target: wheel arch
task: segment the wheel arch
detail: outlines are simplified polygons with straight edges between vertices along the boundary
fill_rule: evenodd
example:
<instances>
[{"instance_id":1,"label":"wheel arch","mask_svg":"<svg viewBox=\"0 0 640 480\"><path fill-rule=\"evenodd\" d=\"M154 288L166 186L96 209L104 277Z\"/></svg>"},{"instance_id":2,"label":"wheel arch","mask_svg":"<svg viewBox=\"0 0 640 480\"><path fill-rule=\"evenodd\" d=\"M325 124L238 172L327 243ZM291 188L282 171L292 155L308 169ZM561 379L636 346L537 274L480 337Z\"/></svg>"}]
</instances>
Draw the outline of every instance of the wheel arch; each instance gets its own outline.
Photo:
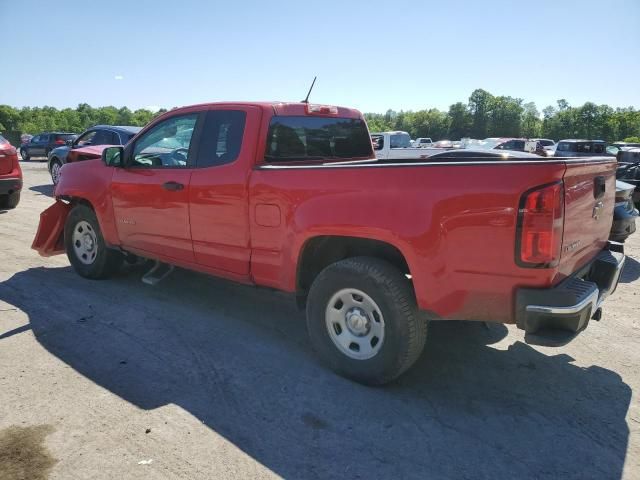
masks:
<instances>
[{"instance_id":1,"label":"wheel arch","mask_svg":"<svg viewBox=\"0 0 640 480\"><path fill-rule=\"evenodd\" d=\"M297 257L296 276L295 288L297 297L303 302L314 280L323 269L332 264L341 260L354 257L367 257L376 258L387 261L405 275L411 275L410 264L402 249L389 241L366 237L338 235L316 235L305 240L301 247Z\"/></svg>"}]
</instances>

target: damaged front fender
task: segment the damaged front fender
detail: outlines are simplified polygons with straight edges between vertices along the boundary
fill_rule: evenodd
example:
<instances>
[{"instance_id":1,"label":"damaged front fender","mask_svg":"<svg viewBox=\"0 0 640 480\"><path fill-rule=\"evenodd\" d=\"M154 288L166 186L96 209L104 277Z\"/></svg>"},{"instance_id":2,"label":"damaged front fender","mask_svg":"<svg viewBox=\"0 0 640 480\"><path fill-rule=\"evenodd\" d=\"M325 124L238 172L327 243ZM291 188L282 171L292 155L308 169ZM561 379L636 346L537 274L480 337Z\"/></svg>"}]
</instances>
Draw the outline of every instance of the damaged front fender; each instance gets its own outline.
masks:
<instances>
[{"instance_id":1,"label":"damaged front fender","mask_svg":"<svg viewBox=\"0 0 640 480\"><path fill-rule=\"evenodd\" d=\"M31 248L37 251L41 256L46 257L57 255L65 252L64 239L64 228L67 217L72 206L60 200L56 200L54 204L41 213L38 229Z\"/></svg>"}]
</instances>

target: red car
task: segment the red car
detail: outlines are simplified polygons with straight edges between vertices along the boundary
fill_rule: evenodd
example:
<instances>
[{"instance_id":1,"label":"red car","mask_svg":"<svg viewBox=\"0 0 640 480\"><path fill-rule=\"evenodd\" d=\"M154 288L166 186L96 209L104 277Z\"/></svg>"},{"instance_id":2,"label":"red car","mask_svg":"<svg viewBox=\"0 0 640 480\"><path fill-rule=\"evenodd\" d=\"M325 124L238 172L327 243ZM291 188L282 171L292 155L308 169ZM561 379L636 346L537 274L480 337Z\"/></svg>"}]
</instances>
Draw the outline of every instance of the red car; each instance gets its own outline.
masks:
<instances>
[{"instance_id":1,"label":"red car","mask_svg":"<svg viewBox=\"0 0 640 480\"><path fill-rule=\"evenodd\" d=\"M216 103L174 109L151 122L125 146L106 147L100 159L65 164L55 191L56 203L43 213L33 247L43 256L65 253L79 275L96 280L110 276L128 256L156 259L156 267L144 277L150 284L158 280L175 265L241 282L291 292L306 309L308 330L314 347L330 367L348 377L367 384L381 384L394 379L413 364L423 349L429 320L465 319L516 324L528 333L542 334L545 328L579 332L601 314L601 302L615 290L624 260L620 245L607 242L613 218L616 162L614 158L547 159L506 153L496 160L376 161L365 118L355 109L299 103Z\"/></svg>"},{"instance_id":2,"label":"red car","mask_svg":"<svg viewBox=\"0 0 640 480\"><path fill-rule=\"evenodd\" d=\"M18 206L20 198L20 194L22 187L22 172L19 164L16 150L4 137L0 136L0 209L12 209Z\"/></svg>"}]
</instances>

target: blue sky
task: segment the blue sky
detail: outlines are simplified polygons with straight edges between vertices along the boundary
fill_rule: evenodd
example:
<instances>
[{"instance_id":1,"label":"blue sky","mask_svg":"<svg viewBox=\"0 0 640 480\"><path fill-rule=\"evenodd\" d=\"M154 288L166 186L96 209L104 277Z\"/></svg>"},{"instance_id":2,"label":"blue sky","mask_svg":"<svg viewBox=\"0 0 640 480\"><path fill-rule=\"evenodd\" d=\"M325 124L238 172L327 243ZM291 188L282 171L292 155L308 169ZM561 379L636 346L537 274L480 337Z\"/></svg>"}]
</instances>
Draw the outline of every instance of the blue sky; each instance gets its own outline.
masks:
<instances>
[{"instance_id":1,"label":"blue sky","mask_svg":"<svg viewBox=\"0 0 640 480\"><path fill-rule=\"evenodd\" d=\"M93 106L168 107L218 100L302 100L314 75L319 77L310 100L353 107L369 112L431 108L447 109L454 101L465 101L474 88L483 88L496 95L510 95L536 102L539 110L563 97L575 106L588 101L640 108L640 0L470 1L402 1L388 2L347 0L285 1L237 1L157 0L62 1L0 0L3 45L0 81L0 105L68 107L85 101Z\"/></svg>"}]
</instances>

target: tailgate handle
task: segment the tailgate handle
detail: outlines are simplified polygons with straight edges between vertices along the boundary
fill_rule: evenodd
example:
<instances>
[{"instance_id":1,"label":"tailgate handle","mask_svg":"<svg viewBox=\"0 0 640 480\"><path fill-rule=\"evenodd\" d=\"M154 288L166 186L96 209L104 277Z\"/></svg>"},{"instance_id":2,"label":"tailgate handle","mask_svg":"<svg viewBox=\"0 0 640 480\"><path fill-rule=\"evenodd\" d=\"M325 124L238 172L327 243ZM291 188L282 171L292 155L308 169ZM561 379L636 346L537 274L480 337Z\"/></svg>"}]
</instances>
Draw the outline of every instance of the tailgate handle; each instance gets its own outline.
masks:
<instances>
[{"instance_id":1,"label":"tailgate handle","mask_svg":"<svg viewBox=\"0 0 640 480\"><path fill-rule=\"evenodd\" d=\"M598 199L604 196L606 188L605 177L601 176L596 176L594 179L594 189L593 193L595 199Z\"/></svg>"}]
</instances>

